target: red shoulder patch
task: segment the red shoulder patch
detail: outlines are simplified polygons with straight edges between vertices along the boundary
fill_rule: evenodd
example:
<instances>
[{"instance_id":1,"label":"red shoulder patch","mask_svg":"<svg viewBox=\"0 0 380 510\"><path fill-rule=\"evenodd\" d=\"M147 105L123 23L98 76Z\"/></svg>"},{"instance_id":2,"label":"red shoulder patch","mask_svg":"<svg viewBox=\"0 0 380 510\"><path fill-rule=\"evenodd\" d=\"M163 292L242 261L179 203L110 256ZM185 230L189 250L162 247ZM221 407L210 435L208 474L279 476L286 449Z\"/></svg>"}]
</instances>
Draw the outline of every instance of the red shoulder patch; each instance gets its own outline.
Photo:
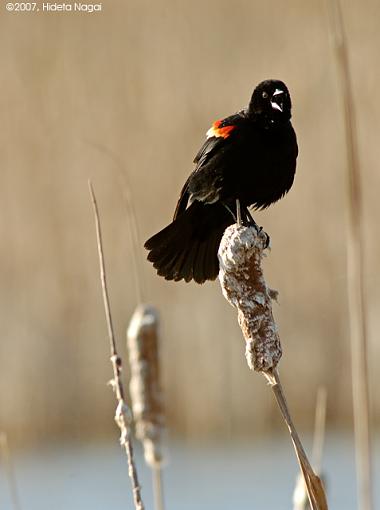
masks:
<instances>
[{"instance_id":1,"label":"red shoulder patch","mask_svg":"<svg viewBox=\"0 0 380 510\"><path fill-rule=\"evenodd\" d=\"M221 137L225 139L229 137L231 132L235 129L236 126L232 125L222 126L223 120L218 120L213 123L212 127L208 130L206 134L207 138L216 137Z\"/></svg>"}]
</instances>

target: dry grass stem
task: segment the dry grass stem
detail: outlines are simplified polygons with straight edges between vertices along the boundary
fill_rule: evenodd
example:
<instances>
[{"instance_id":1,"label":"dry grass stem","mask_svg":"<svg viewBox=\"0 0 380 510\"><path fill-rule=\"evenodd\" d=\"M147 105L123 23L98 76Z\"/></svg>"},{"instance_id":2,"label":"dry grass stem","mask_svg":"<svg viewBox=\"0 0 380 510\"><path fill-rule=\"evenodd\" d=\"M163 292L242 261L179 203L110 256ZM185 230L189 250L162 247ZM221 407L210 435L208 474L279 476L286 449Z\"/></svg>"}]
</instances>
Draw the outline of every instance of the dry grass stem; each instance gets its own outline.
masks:
<instances>
[{"instance_id":1,"label":"dry grass stem","mask_svg":"<svg viewBox=\"0 0 380 510\"><path fill-rule=\"evenodd\" d=\"M133 203L131 183L129 177L124 161L118 154L109 147L101 143L87 140L87 143L100 152L111 159L116 168L121 190L123 195L127 218L128 226L129 245L131 252L135 290L138 303L142 303L146 294L146 283L144 277L143 265L142 262L143 258L140 252L142 244L140 238L136 211Z\"/></svg>"},{"instance_id":2,"label":"dry grass stem","mask_svg":"<svg viewBox=\"0 0 380 510\"><path fill-rule=\"evenodd\" d=\"M157 510L163 510L163 502L161 478L161 464L162 460L161 443L161 438L164 422L163 398L160 381L159 366L159 336L158 332L159 324L158 312L153 306L145 305L139 305L134 312L127 331L127 344L131 372L130 391L134 421L136 429L136 435L143 445L145 460L152 470L156 506Z\"/></svg>"},{"instance_id":3,"label":"dry grass stem","mask_svg":"<svg viewBox=\"0 0 380 510\"><path fill-rule=\"evenodd\" d=\"M313 441L312 458L313 466L317 473L321 473L323 453L324 446L325 440L326 420L327 406L327 390L325 386L322 386L318 388L317 394L315 416L314 433Z\"/></svg>"},{"instance_id":4,"label":"dry grass stem","mask_svg":"<svg viewBox=\"0 0 380 510\"><path fill-rule=\"evenodd\" d=\"M133 261L135 278L135 284L138 303L142 303L146 294L146 283L144 277L144 273L142 261L143 260L140 251L142 244L140 237L136 213L132 197L131 188L129 181L126 177L127 173L123 172L124 178L125 180L123 188L123 193L126 210L129 229L128 229L130 241L132 261Z\"/></svg>"},{"instance_id":5,"label":"dry grass stem","mask_svg":"<svg viewBox=\"0 0 380 510\"><path fill-rule=\"evenodd\" d=\"M152 468L153 490L154 495L155 507L156 510L164 510L165 506L164 505L164 499L162 479L162 472L161 465L158 465Z\"/></svg>"},{"instance_id":6,"label":"dry grass stem","mask_svg":"<svg viewBox=\"0 0 380 510\"><path fill-rule=\"evenodd\" d=\"M270 384L284 420L288 428L305 482L312 510L327 510L327 503L321 480L316 476L311 467L290 415L276 367L282 354L278 330L273 318L272 307L272 299L277 298L277 292L269 289L266 284L261 265L267 241L267 236L264 231L257 232L256 228L240 226L235 224L227 228L222 239L218 253L220 264L219 277L223 294L226 298L238 311L238 320L246 342L246 355L248 364L251 369L262 372Z\"/></svg>"},{"instance_id":7,"label":"dry grass stem","mask_svg":"<svg viewBox=\"0 0 380 510\"><path fill-rule=\"evenodd\" d=\"M322 386L318 388L316 403L316 408L314 430L312 456L312 464L316 474L321 477L321 469L325 435L327 400L327 392L326 388ZM293 510L309 510L310 508L302 472L298 477L293 495Z\"/></svg>"},{"instance_id":8,"label":"dry grass stem","mask_svg":"<svg viewBox=\"0 0 380 510\"><path fill-rule=\"evenodd\" d=\"M112 365L114 377L111 381L111 385L115 393L118 404L115 415L115 420L121 431L120 442L126 453L128 462L128 470L132 488L134 504L136 510L144 510L139 482L136 468L134 460L132 441L130 435L130 430L131 412L124 399L124 392L121 377L122 365L122 361L117 352L116 344L109 301L104 258L101 229L98 208L96 199L90 180L89 183L89 189L92 202L95 220L96 231L98 252L100 269L100 276L104 306L107 324L111 355L110 358Z\"/></svg>"},{"instance_id":9,"label":"dry grass stem","mask_svg":"<svg viewBox=\"0 0 380 510\"><path fill-rule=\"evenodd\" d=\"M6 433L0 431L0 454L5 473L8 480L10 491L11 503L14 510L21 510L21 506L19 496L17 484L10 450Z\"/></svg>"},{"instance_id":10,"label":"dry grass stem","mask_svg":"<svg viewBox=\"0 0 380 510\"><path fill-rule=\"evenodd\" d=\"M348 207L347 236L347 274L351 351L353 400L354 416L359 509L364 510L371 510L373 506L372 485L372 472L369 403L368 346L366 324L366 306L363 275L364 269L362 216L363 212L356 123L356 116L352 90L352 81L347 48L347 39L345 33L340 2L336 0L331 0L329 4L331 17L331 22L340 91L343 101L348 183L347 189Z\"/></svg>"},{"instance_id":11,"label":"dry grass stem","mask_svg":"<svg viewBox=\"0 0 380 510\"><path fill-rule=\"evenodd\" d=\"M320 478L314 473L303 447L290 415L284 393L282 388L277 370L275 369L270 373L264 373L271 386L282 415L288 428L302 473L308 496L310 505L312 510L327 510L328 508L325 492Z\"/></svg>"}]
</instances>

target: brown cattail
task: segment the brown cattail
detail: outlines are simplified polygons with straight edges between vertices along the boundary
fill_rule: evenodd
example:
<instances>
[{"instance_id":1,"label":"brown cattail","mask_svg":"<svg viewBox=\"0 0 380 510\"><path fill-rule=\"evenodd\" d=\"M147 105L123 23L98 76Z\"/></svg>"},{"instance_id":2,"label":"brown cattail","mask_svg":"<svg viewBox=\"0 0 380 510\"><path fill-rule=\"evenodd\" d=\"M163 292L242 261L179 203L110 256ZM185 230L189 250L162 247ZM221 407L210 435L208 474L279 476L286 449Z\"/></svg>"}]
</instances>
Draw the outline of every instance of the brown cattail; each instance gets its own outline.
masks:
<instances>
[{"instance_id":1,"label":"brown cattail","mask_svg":"<svg viewBox=\"0 0 380 510\"><path fill-rule=\"evenodd\" d=\"M272 300L277 298L277 292L270 289L266 285L261 266L264 251L267 246L268 238L267 234L262 230L258 232L255 227L247 227L234 224L227 228L222 239L218 253L220 264L219 278L224 296L238 311L238 321L246 341L246 356L249 367L257 371L267 371L275 367L278 363L282 354L281 346L276 324L272 312Z\"/></svg>"},{"instance_id":2,"label":"brown cattail","mask_svg":"<svg viewBox=\"0 0 380 510\"><path fill-rule=\"evenodd\" d=\"M145 305L139 305L134 312L127 331L127 344L131 371L130 388L130 393L137 438L143 443L145 461L152 467L156 467L161 463L162 459L160 440L164 423L163 400L159 377L158 330L158 312L153 306Z\"/></svg>"}]
</instances>

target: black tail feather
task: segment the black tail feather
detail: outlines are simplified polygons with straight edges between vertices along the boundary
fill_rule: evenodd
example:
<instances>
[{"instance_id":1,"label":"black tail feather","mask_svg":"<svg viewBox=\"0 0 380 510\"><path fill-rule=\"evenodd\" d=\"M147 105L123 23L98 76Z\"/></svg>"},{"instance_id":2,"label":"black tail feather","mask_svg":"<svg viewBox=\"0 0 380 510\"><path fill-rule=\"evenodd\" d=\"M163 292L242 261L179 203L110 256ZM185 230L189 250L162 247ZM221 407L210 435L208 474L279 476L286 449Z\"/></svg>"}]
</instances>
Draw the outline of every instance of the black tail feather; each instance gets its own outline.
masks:
<instances>
[{"instance_id":1,"label":"black tail feather","mask_svg":"<svg viewBox=\"0 0 380 510\"><path fill-rule=\"evenodd\" d=\"M183 258L182 264L176 272L177 276L176 280L183 279L187 282L191 281L193 274L193 266L195 263L196 256L198 249L198 244L193 244L191 245L188 244L188 248L183 252L186 254Z\"/></svg>"},{"instance_id":2,"label":"black tail feather","mask_svg":"<svg viewBox=\"0 0 380 510\"><path fill-rule=\"evenodd\" d=\"M219 264L218 255L217 255L221 239L214 237L213 242L208 245L207 256L205 262L205 267L207 267L210 275L210 279L214 279L217 278L219 271Z\"/></svg>"},{"instance_id":3,"label":"black tail feather","mask_svg":"<svg viewBox=\"0 0 380 510\"><path fill-rule=\"evenodd\" d=\"M183 279L187 282L193 279L198 283L203 283L207 280L213 280L218 276L219 266L217 255L217 251L225 228L233 222L233 218L221 204L205 204L196 201L187 209L176 217L172 223L146 241L145 246L149 251L148 260L152 262L159 275L163 276L167 279L178 281Z\"/></svg>"},{"instance_id":4,"label":"black tail feather","mask_svg":"<svg viewBox=\"0 0 380 510\"><path fill-rule=\"evenodd\" d=\"M206 278L205 271L205 254L207 247L208 243L203 241L203 242L199 243L198 245L197 260L197 264L193 266L193 277L194 281L199 282L204 282Z\"/></svg>"}]
</instances>

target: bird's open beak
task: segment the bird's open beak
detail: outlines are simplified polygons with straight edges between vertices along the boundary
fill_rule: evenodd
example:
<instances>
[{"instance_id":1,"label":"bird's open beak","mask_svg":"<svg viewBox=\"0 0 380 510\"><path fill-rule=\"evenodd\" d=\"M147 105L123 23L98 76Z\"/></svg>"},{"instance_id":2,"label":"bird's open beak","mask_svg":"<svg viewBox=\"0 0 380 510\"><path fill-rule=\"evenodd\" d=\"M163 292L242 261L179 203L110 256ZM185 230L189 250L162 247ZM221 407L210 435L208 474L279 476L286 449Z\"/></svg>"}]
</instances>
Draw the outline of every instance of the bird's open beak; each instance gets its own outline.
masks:
<instances>
[{"instance_id":1,"label":"bird's open beak","mask_svg":"<svg viewBox=\"0 0 380 510\"><path fill-rule=\"evenodd\" d=\"M279 89L276 89L272 96L271 101L270 100L272 108L281 112L282 114L283 110L283 103L281 100L280 96L285 92Z\"/></svg>"}]
</instances>

